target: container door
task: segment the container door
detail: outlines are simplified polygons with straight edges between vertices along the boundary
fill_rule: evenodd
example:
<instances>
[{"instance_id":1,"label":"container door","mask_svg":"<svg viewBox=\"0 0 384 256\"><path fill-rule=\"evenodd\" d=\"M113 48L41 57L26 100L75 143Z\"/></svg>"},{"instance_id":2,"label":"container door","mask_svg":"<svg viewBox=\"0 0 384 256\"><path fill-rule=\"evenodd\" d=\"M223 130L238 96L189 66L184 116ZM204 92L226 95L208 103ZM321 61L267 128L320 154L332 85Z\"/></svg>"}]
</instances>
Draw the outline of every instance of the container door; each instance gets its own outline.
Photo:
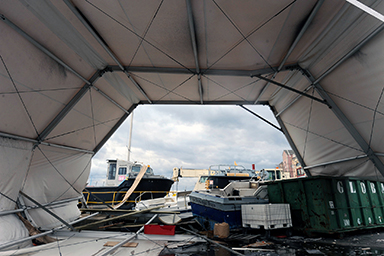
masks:
<instances>
[{"instance_id":1,"label":"container door","mask_svg":"<svg viewBox=\"0 0 384 256\"><path fill-rule=\"evenodd\" d=\"M346 180L345 189L345 190L347 194L347 201L349 204L351 215L352 225L355 227L360 227L364 225L363 221L363 217L361 207L359 193L360 186L358 181L356 180Z\"/></svg>"},{"instance_id":2,"label":"container door","mask_svg":"<svg viewBox=\"0 0 384 256\"><path fill-rule=\"evenodd\" d=\"M330 197L328 204L330 208L330 221L333 229L340 229L342 230L351 228L358 225L353 220L354 212L349 210L348 195L348 180L344 179L332 179L332 191L333 197Z\"/></svg>"},{"instance_id":3,"label":"container door","mask_svg":"<svg viewBox=\"0 0 384 256\"><path fill-rule=\"evenodd\" d=\"M359 180L355 182L358 186L357 189L359 193L358 194L360 198L361 207L363 216L364 224L366 226L368 226L373 225L374 219L373 215L372 208L368 192L369 188L368 181L363 180Z\"/></svg>"},{"instance_id":4,"label":"container door","mask_svg":"<svg viewBox=\"0 0 384 256\"><path fill-rule=\"evenodd\" d=\"M369 195L371 208L373 215L373 223L377 225L381 225L384 224L383 217L383 213L382 211L380 193L381 193L379 185L380 183L373 181L367 181L367 194Z\"/></svg>"}]
</instances>

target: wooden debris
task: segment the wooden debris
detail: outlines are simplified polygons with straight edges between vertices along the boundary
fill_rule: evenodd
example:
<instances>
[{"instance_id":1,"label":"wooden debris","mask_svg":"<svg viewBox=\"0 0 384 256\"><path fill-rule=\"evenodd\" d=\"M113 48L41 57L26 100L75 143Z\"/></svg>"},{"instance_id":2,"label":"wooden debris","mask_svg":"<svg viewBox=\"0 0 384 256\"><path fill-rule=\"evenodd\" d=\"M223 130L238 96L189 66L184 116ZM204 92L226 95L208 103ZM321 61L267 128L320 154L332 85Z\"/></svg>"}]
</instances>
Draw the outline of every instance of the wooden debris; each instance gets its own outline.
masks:
<instances>
[{"instance_id":1,"label":"wooden debris","mask_svg":"<svg viewBox=\"0 0 384 256\"><path fill-rule=\"evenodd\" d=\"M98 221L81 226L77 227L74 228L77 230L81 230L89 227L92 226L98 225L106 222L123 218L129 216L146 212L149 212L153 210L161 208L163 206L157 206L159 207L155 207L147 209L140 211L136 211L125 214L110 218Z\"/></svg>"},{"instance_id":2,"label":"wooden debris","mask_svg":"<svg viewBox=\"0 0 384 256\"><path fill-rule=\"evenodd\" d=\"M269 246L274 244L271 242L260 241L256 242L242 247L244 248L251 248L264 247Z\"/></svg>"},{"instance_id":3,"label":"wooden debris","mask_svg":"<svg viewBox=\"0 0 384 256\"><path fill-rule=\"evenodd\" d=\"M128 242L124 244L123 243L122 247L137 247L138 243L134 242ZM107 247L112 247L118 244L120 242L116 241L109 241L103 245Z\"/></svg>"}]
</instances>

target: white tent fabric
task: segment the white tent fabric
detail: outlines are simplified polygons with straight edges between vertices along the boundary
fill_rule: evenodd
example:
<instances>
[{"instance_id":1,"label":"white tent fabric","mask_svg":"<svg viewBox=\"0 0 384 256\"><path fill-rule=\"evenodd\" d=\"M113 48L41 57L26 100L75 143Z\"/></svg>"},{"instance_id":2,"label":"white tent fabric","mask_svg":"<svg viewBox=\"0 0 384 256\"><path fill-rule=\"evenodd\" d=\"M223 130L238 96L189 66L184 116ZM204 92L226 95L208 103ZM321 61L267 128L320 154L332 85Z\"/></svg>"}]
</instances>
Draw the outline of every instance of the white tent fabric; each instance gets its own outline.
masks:
<instances>
[{"instance_id":1,"label":"white tent fabric","mask_svg":"<svg viewBox=\"0 0 384 256\"><path fill-rule=\"evenodd\" d=\"M23 184L31 157L33 143L4 138L0 138L0 173L1 177L0 182L0 210L2 212L15 209L19 192ZM0 243L6 242L19 239L28 236L28 231L19 218L15 215L5 215L0 217L0 225L1 229L0 236ZM27 246L31 244L31 241L18 245L12 248L19 248Z\"/></svg>"},{"instance_id":2,"label":"white tent fabric","mask_svg":"<svg viewBox=\"0 0 384 256\"><path fill-rule=\"evenodd\" d=\"M2 0L0 6L0 107L0 137L30 143L27 156L18 171L22 174L23 191L42 204L73 197L80 193L89 172L89 160L139 104L207 104L245 105L262 104L269 105L292 148L309 175L353 176L383 180L384 170L383 102L384 80L383 22L344 0L272 0L268 1L192 0L105 1L65 0ZM30 216L39 227L52 227L59 224L40 210L32 210ZM380 13L384 13L384 2L377 0L360 0L362 4ZM78 214L69 202L62 213L64 219L71 220ZM1 175L15 174L15 169L5 166ZM14 199L17 191L7 195L8 191L2 186L2 194ZM2 146L7 155L14 155L12 147ZM0 203L10 200L1 194ZM15 187L20 186L20 180L14 180Z\"/></svg>"},{"instance_id":3,"label":"white tent fabric","mask_svg":"<svg viewBox=\"0 0 384 256\"><path fill-rule=\"evenodd\" d=\"M91 154L74 152L68 150L53 148L45 146L39 146L34 152L33 157L33 161L29 169L22 188L22 192L41 204L45 205L52 202L56 202L65 199L77 198L85 186L90 172L91 160ZM28 211L36 227L46 229L53 228L61 225L62 223L44 210L37 208ZM76 219L80 216L80 212L77 207L77 200L72 200L74 201L63 204L47 206L49 210L67 221L72 221ZM35 206L35 204L24 197L25 206Z\"/></svg>"}]
</instances>

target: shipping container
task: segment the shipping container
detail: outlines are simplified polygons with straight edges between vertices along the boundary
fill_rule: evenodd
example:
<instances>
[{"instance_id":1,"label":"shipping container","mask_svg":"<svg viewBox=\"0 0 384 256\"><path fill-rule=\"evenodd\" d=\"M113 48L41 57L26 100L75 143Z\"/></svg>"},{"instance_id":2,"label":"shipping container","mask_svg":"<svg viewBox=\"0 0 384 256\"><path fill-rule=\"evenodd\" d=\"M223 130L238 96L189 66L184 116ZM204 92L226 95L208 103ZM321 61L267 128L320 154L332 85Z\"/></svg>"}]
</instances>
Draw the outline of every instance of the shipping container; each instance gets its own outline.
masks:
<instances>
[{"instance_id":1,"label":"shipping container","mask_svg":"<svg viewBox=\"0 0 384 256\"><path fill-rule=\"evenodd\" d=\"M286 203L290 204L293 228L309 235L313 233L340 234L350 231L380 227L384 226L383 216L384 212L383 204L384 200L384 183L377 181L360 179L353 177L333 177L318 176L312 177L269 182L268 189L269 203Z\"/></svg>"}]
</instances>

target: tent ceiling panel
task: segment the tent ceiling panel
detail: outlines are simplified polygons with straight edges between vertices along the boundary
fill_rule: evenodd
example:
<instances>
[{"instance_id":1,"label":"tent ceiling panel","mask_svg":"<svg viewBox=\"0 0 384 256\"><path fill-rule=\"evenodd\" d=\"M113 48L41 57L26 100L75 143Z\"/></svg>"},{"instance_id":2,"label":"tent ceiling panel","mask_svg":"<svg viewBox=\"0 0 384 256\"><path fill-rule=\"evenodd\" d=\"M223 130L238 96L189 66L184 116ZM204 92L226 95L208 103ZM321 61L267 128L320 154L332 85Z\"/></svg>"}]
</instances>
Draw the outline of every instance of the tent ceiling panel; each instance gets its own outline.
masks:
<instances>
[{"instance_id":1,"label":"tent ceiling panel","mask_svg":"<svg viewBox=\"0 0 384 256\"><path fill-rule=\"evenodd\" d=\"M188 75L177 74L165 74L143 73L132 73L132 77L137 81L144 90L144 91L148 91L149 98L155 102L162 100L181 100L191 104L191 101L200 101L200 98L198 94L198 85L196 76L192 74Z\"/></svg>"},{"instance_id":2,"label":"tent ceiling panel","mask_svg":"<svg viewBox=\"0 0 384 256\"><path fill-rule=\"evenodd\" d=\"M294 92L285 88L280 87L276 85L269 83L268 89L269 89L265 95L269 95L269 99L271 104L275 106L278 112L282 111L285 108L298 97L305 97L307 96L302 96L296 92ZM309 84L307 80L304 78L299 70L294 70L292 71L280 72L276 77L275 81L276 81L291 88L295 89L301 92L308 88ZM310 91L305 93L308 95L312 95Z\"/></svg>"},{"instance_id":3,"label":"tent ceiling panel","mask_svg":"<svg viewBox=\"0 0 384 256\"><path fill-rule=\"evenodd\" d=\"M312 60L313 55L320 53L316 51L312 52L314 48L318 47L319 40L321 40L327 33L327 28L330 27L333 20L336 20L337 15L339 15L341 9L350 5L345 3L345 1L325 1L321 4L321 8L319 9L312 22L305 32L290 56L288 60L288 63L294 62L292 63L298 62L304 67L309 66L308 60ZM289 28L286 29L289 31Z\"/></svg>"},{"instance_id":4,"label":"tent ceiling panel","mask_svg":"<svg viewBox=\"0 0 384 256\"><path fill-rule=\"evenodd\" d=\"M258 29L256 32L249 36L249 40L255 47L262 56L264 56L265 60L263 64L275 66L279 65L286 52L293 42L308 17L308 14L314 6L315 2L307 1L297 1L292 4L292 7L283 12ZM261 7L257 9L261 12L264 11ZM285 6L290 2L284 2ZM295 30L295 34L291 32ZM294 64L296 60L292 60ZM289 59L287 63L290 63Z\"/></svg>"},{"instance_id":5,"label":"tent ceiling panel","mask_svg":"<svg viewBox=\"0 0 384 256\"><path fill-rule=\"evenodd\" d=\"M237 77L215 76L204 76L204 83L203 81L204 89L203 91L205 96L205 100L212 101L221 100L225 96L228 100L239 101L237 100L254 102L254 94L250 94L251 91L257 92L257 90L261 84L259 79L255 77L254 78L248 77ZM214 84L224 89L219 91L221 92L217 95L212 94L212 86L215 88Z\"/></svg>"},{"instance_id":6,"label":"tent ceiling panel","mask_svg":"<svg viewBox=\"0 0 384 256\"><path fill-rule=\"evenodd\" d=\"M66 17L53 4L46 1L39 2L33 1L22 1L20 8L15 8L14 4L19 5L20 3L13 2L9 4L2 5L1 10L7 19L18 27L31 38L43 47L52 53L73 69L86 78L92 75L94 68L102 68L107 62L103 58L109 59L107 55L89 33L86 33L85 28L78 22L72 25L70 20L66 20ZM70 11L66 8L61 8L66 14ZM29 20L20 20L20 16ZM103 54L101 56L93 47ZM74 17L69 18L76 21ZM81 34L78 30L85 33ZM38 31L35 27L39 27ZM17 33L15 29L12 29Z\"/></svg>"},{"instance_id":7,"label":"tent ceiling panel","mask_svg":"<svg viewBox=\"0 0 384 256\"><path fill-rule=\"evenodd\" d=\"M290 107L289 111L284 112L281 116L291 136L297 141L296 145L305 161L309 165L314 165L364 154L364 152L342 124L326 105L317 102L302 96L297 102ZM320 97L315 92L314 96ZM325 122L329 125L324 126Z\"/></svg>"},{"instance_id":8,"label":"tent ceiling panel","mask_svg":"<svg viewBox=\"0 0 384 256\"><path fill-rule=\"evenodd\" d=\"M127 110L133 105L131 104L136 104L140 102L145 100L145 98L129 79L125 73L121 72L106 72L95 84L95 86L121 106Z\"/></svg>"},{"instance_id":9,"label":"tent ceiling panel","mask_svg":"<svg viewBox=\"0 0 384 256\"><path fill-rule=\"evenodd\" d=\"M381 134L383 109L380 99L383 77L382 73L384 33L378 33L356 53L334 69L331 67L355 48L382 23L345 1L325 0L302 36L297 36L319 2L315 0L231 1L218 0L206 1L191 0L192 16L188 15L187 2L175 0L127 1L78 0L52 1L5 0L0 7L0 38L0 85L2 116L0 132L11 133L35 139L37 135L26 110L34 121L38 134L46 130L48 142L89 150L97 150L136 105L149 103L224 104L268 104L276 109L283 121L308 166L367 153L369 149L361 151L362 141L369 143L371 135L373 151L384 152L383 139ZM300 91L306 90L315 79L321 78L320 84L334 101L333 109L290 90L252 76L253 70L269 68L269 72L261 72L263 76ZM384 9L382 1L366 0L362 2L382 13ZM350 172L360 174L373 166L370 161ZM19 94L25 103L24 107L15 91L14 84L24 92ZM292 70L277 71L278 66L291 65ZM333 167L318 169L313 173L331 172ZM320 99L327 96L320 92L313 95ZM121 71L122 66L126 67L131 77ZM17 25L20 29L12 28L8 20ZM332 71L324 77L320 76L328 70ZM196 33L190 33L192 24ZM376 164L383 174L384 168ZM288 51L296 40L297 45ZM152 69L151 73L139 70ZM78 16L74 7L82 13ZM29 36L21 36L22 30ZM312 96L313 89L306 92ZM299 70L299 65L307 70Z\"/></svg>"},{"instance_id":10,"label":"tent ceiling panel","mask_svg":"<svg viewBox=\"0 0 384 256\"><path fill-rule=\"evenodd\" d=\"M134 3L130 2L116 1L112 2L98 1L73 1L74 5L78 8L98 33L107 45L124 65L152 65L148 60L148 56L142 55L142 43L146 43L142 39L146 34L146 30L157 10L160 2L156 0L144 2L138 1ZM153 47L147 45L144 51Z\"/></svg>"},{"instance_id":11,"label":"tent ceiling panel","mask_svg":"<svg viewBox=\"0 0 384 256\"><path fill-rule=\"evenodd\" d=\"M205 66L218 69L228 67L228 65L235 66L239 68L254 69L271 65L269 59L271 51L274 47L278 33L270 28L276 24L282 26L287 15L288 11L283 12L269 21L269 20L275 13L277 9L268 9L260 8L261 2L253 1L249 2L245 5L236 3L236 7L234 7L234 2L219 2L207 2L207 10L210 14L203 18L195 19L200 21L197 31L201 31L199 38L205 38L206 44L205 50L208 57L205 62L201 60L201 64L205 69ZM283 9L291 2L285 1L280 1L274 3L279 10ZM219 28L211 25L219 23L226 25ZM277 58L282 58L275 53ZM271 64L276 66L276 61ZM288 45L287 40L284 45Z\"/></svg>"},{"instance_id":12,"label":"tent ceiling panel","mask_svg":"<svg viewBox=\"0 0 384 256\"><path fill-rule=\"evenodd\" d=\"M71 112L67 115L63 119L52 132L48 136L46 140L52 143L90 150L93 150L104 137L120 119L124 112L94 89L92 89L86 93L86 94L77 104Z\"/></svg>"},{"instance_id":13,"label":"tent ceiling panel","mask_svg":"<svg viewBox=\"0 0 384 256\"><path fill-rule=\"evenodd\" d=\"M330 23L326 34L322 35L318 39L317 45L309 52L306 54L309 56L307 64L300 62L301 65L307 69L309 69L314 77L318 77L343 56L347 54L351 49L357 45L376 28L381 24L378 20L364 13L360 10L345 2L345 6L341 11L341 15L336 15L337 21ZM350 37L352 33L354 36Z\"/></svg>"},{"instance_id":14,"label":"tent ceiling panel","mask_svg":"<svg viewBox=\"0 0 384 256\"><path fill-rule=\"evenodd\" d=\"M370 161L366 158L362 158L362 159L346 161L334 164L327 164L313 168L311 168L311 172L313 176L322 175L326 172L328 176L337 176L335 177L344 176L346 172L350 176L355 176L363 178L374 179L380 179L380 174Z\"/></svg>"},{"instance_id":15,"label":"tent ceiling panel","mask_svg":"<svg viewBox=\"0 0 384 256\"><path fill-rule=\"evenodd\" d=\"M30 138L37 138L37 132L40 133L45 127L57 114L81 87L83 83L74 75L54 60L49 57L28 42L18 34L1 21L0 26L1 34L6 35L1 37L0 50L1 55L0 68L0 79L1 83L0 92L2 96L0 103L2 109L7 109L7 111L2 111L1 131L18 135ZM24 50L22 51L16 50L19 48Z\"/></svg>"}]
</instances>

